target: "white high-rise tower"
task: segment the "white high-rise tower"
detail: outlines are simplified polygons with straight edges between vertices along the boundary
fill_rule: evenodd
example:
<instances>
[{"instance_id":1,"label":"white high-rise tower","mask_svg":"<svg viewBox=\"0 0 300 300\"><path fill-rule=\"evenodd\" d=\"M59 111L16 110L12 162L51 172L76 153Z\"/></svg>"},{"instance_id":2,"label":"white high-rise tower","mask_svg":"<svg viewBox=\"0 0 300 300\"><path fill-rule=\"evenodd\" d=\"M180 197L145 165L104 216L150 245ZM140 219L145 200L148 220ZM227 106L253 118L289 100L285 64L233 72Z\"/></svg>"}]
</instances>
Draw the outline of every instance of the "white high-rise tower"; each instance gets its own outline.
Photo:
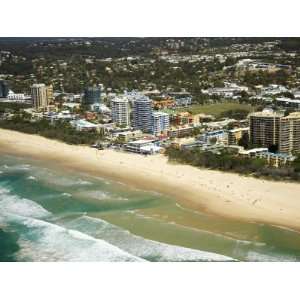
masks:
<instances>
[{"instance_id":1,"label":"white high-rise tower","mask_svg":"<svg viewBox=\"0 0 300 300\"><path fill-rule=\"evenodd\" d=\"M129 104L127 99L125 98L116 98L111 101L112 121L118 125L121 126L129 126Z\"/></svg>"}]
</instances>

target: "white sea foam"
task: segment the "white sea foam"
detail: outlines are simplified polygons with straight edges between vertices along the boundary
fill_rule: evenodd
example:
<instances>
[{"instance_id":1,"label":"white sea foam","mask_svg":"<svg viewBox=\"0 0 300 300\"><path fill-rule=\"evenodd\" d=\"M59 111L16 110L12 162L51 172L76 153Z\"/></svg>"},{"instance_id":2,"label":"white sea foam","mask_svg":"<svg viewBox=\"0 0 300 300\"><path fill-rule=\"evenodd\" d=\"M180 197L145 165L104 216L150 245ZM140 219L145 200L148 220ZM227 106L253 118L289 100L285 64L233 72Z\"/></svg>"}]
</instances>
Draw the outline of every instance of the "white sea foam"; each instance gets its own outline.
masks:
<instances>
[{"instance_id":1,"label":"white sea foam","mask_svg":"<svg viewBox=\"0 0 300 300\"><path fill-rule=\"evenodd\" d=\"M32 167L31 166L30 164L19 164L21 165L6 166L6 169L15 170L28 170Z\"/></svg>"},{"instance_id":2,"label":"white sea foam","mask_svg":"<svg viewBox=\"0 0 300 300\"><path fill-rule=\"evenodd\" d=\"M0 166L0 174L13 172L20 171L28 171L32 169L31 166L32 165L27 164L13 165L9 165L5 164Z\"/></svg>"},{"instance_id":3,"label":"white sea foam","mask_svg":"<svg viewBox=\"0 0 300 300\"><path fill-rule=\"evenodd\" d=\"M181 204L176 203L175 205L179 208L190 213L192 213L196 215L203 216L208 216L208 213L205 214L200 212L201 211L197 211L195 210L189 209L180 205Z\"/></svg>"},{"instance_id":4,"label":"white sea foam","mask_svg":"<svg viewBox=\"0 0 300 300\"><path fill-rule=\"evenodd\" d=\"M94 218L87 216L83 216L72 221L67 224L67 227L84 232L97 238L101 238L118 247L134 255L148 260L161 261L233 261L234 259L230 257L214 253L177 246L175 246L146 239L143 238L130 233L130 232L119 227L111 224L103 220Z\"/></svg>"},{"instance_id":5,"label":"white sea foam","mask_svg":"<svg viewBox=\"0 0 300 300\"><path fill-rule=\"evenodd\" d=\"M48 174L46 178L47 182L51 183L52 184L65 187L74 186L76 183L76 181L69 179L65 177L60 177Z\"/></svg>"},{"instance_id":6,"label":"white sea foam","mask_svg":"<svg viewBox=\"0 0 300 300\"><path fill-rule=\"evenodd\" d=\"M129 199L125 197L120 197L122 196L114 197L113 195L113 199L119 201L129 201Z\"/></svg>"},{"instance_id":7,"label":"white sea foam","mask_svg":"<svg viewBox=\"0 0 300 300\"><path fill-rule=\"evenodd\" d=\"M104 191L98 190L88 190L90 191L86 191L78 192L77 195L86 198L91 198L97 200L103 201L107 200L114 201L129 201L129 199L125 197L119 196L114 195L114 194Z\"/></svg>"},{"instance_id":8,"label":"white sea foam","mask_svg":"<svg viewBox=\"0 0 300 300\"><path fill-rule=\"evenodd\" d=\"M267 253L262 253L254 251L249 251L247 254L246 260L248 261L255 262L281 262L285 261L286 262L291 261L289 262L294 262L298 261L298 258L296 256L280 253L273 252L275 253L270 252L266 254Z\"/></svg>"},{"instance_id":9,"label":"white sea foam","mask_svg":"<svg viewBox=\"0 0 300 300\"><path fill-rule=\"evenodd\" d=\"M0 188L0 214L14 214L22 216L41 218L47 217L51 215L48 211L38 204L28 199L22 198L16 195L11 194L11 193L8 189L4 188Z\"/></svg>"},{"instance_id":10,"label":"white sea foam","mask_svg":"<svg viewBox=\"0 0 300 300\"><path fill-rule=\"evenodd\" d=\"M70 230L63 227L40 220L15 216L14 218L10 220L24 226L27 230L22 233L19 242L20 249L17 255L19 260L24 261L91 261L141 261L143 260L122 250L115 246L114 246L103 240L94 238L88 235L75 230Z\"/></svg>"},{"instance_id":11,"label":"white sea foam","mask_svg":"<svg viewBox=\"0 0 300 300\"><path fill-rule=\"evenodd\" d=\"M78 193L81 193L81 187L89 187L94 185L95 184L93 180L97 179L102 181L102 178L92 177L88 177L88 178L82 174L82 178L79 178L79 176L70 175L66 174L60 175L62 174L55 173L51 170L44 168L38 168L40 169L35 169L34 172L35 177L39 178L47 184L53 185L58 187L67 188L74 188L78 187ZM79 175L81 175L80 172Z\"/></svg>"},{"instance_id":12,"label":"white sea foam","mask_svg":"<svg viewBox=\"0 0 300 300\"><path fill-rule=\"evenodd\" d=\"M81 195L85 197L87 197L99 200L106 200L111 198L111 195L106 192L98 190L91 190L89 191L85 191L81 193L78 193Z\"/></svg>"},{"instance_id":13,"label":"white sea foam","mask_svg":"<svg viewBox=\"0 0 300 300\"><path fill-rule=\"evenodd\" d=\"M36 177L32 176L27 177L28 180L37 180Z\"/></svg>"},{"instance_id":14,"label":"white sea foam","mask_svg":"<svg viewBox=\"0 0 300 300\"><path fill-rule=\"evenodd\" d=\"M181 224L177 224L176 222L170 221L171 222L166 222L167 224L172 225L178 226L182 228L185 228L192 231L198 232L205 235L212 235L216 238L219 238L223 240L233 241L238 244L242 244L249 245L251 244L257 246L264 246L267 244L260 242L256 242L245 240L241 240L234 238L230 237L230 235L225 235L218 233L209 231L202 229L191 227L186 226ZM149 219L160 221L162 220L160 218L166 219L169 217L166 215L156 215L148 216L141 213L136 213L135 211L135 215L138 217L146 220Z\"/></svg>"},{"instance_id":15,"label":"white sea foam","mask_svg":"<svg viewBox=\"0 0 300 300\"><path fill-rule=\"evenodd\" d=\"M34 168L34 173L35 177L39 178L47 183L49 183L58 186L65 187L69 187L81 185L92 185L92 182L79 178L69 177L55 173L48 169L44 168L36 168L35 170Z\"/></svg>"},{"instance_id":16,"label":"white sea foam","mask_svg":"<svg viewBox=\"0 0 300 300\"><path fill-rule=\"evenodd\" d=\"M92 182L80 179L76 181L76 184L83 185L92 185Z\"/></svg>"},{"instance_id":17,"label":"white sea foam","mask_svg":"<svg viewBox=\"0 0 300 300\"><path fill-rule=\"evenodd\" d=\"M72 194L64 192L63 194L62 192L62 196L71 197L72 197Z\"/></svg>"},{"instance_id":18,"label":"white sea foam","mask_svg":"<svg viewBox=\"0 0 300 300\"><path fill-rule=\"evenodd\" d=\"M296 230L283 226L275 225L271 225L276 228L277 228L290 232L299 234L299 232L300 231Z\"/></svg>"}]
</instances>

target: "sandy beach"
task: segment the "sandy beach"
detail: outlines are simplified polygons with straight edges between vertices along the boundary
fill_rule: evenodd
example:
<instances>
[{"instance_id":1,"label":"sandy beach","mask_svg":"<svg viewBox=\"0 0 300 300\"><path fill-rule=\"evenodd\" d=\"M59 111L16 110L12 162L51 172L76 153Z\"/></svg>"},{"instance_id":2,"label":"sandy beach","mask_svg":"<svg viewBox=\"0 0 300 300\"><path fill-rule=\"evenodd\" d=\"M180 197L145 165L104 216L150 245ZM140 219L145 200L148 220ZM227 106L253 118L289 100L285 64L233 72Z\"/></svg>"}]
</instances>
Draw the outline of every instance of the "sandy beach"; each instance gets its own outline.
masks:
<instances>
[{"instance_id":1,"label":"sandy beach","mask_svg":"<svg viewBox=\"0 0 300 300\"><path fill-rule=\"evenodd\" d=\"M110 150L101 151L85 146L73 146L38 136L0 129L0 153L13 154L33 158L44 161L50 164L76 171L97 175L122 182L138 188L160 192L174 197L177 202L197 210L205 211L211 213L252 222L259 222L272 224L300 230L300 184L284 182L275 182L216 171L195 168L191 166L169 163L166 157L162 155L144 156Z\"/></svg>"}]
</instances>

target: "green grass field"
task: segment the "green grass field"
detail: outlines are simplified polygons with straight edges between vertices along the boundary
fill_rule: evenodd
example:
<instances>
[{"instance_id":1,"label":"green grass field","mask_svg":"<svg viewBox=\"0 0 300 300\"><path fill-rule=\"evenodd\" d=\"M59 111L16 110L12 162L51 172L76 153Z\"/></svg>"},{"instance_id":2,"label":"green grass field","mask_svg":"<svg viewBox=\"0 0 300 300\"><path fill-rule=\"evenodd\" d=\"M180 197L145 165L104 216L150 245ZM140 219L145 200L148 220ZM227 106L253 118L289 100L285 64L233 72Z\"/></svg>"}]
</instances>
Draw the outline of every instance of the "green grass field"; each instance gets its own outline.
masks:
<instances>
[{"instance_id":1,"label":"green grass field","mask_svg":"<svg viewBox=\"0 0 300 300\"><path fill-rule=\"evenodd\" d=\"M212 104L202 105L198 104L196 105L192 105L188 107L182 108L176 110L177 112L188 111L194 115L197 114L203 113L215 116L215 117L219 117L221 113L225 112L226 111L240 109L246 110L250 112L255 111L256 107L246 104L241 104L234 102L225 102L227 103L222 103Z\"/></svg>"}]
</instances>

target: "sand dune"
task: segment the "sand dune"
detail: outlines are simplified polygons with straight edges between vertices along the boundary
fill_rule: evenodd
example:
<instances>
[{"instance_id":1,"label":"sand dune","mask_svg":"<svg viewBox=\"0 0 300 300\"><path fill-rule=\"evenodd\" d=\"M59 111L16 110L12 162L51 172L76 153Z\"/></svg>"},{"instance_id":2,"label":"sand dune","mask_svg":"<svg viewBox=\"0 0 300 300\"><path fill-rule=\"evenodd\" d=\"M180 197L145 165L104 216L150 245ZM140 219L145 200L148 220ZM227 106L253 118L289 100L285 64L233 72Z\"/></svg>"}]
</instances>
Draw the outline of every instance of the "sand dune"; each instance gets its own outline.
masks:
<instances>
[{"instance_id":1,"label":"sand dune","mask_svg":"<svg viewBox=\"0 0 300 300\"><path fill-rule=\"evenodd\" d=\"M202 210L228 217L242 219L248 221L255 221L279 225L300 230L300 184L294 183L268 181L234 174L196 168L191 166L168 163L167 158L162 155L145 156L108 150L100 151L84 146L73 146L34 135L29 135L13 131L0 129L0 152L21 155L43 160L51 164L78 171L106 177L116 180L141 188L164 193L174 197L179 202L194 209Z\"/></svg>"}]
</instances>

